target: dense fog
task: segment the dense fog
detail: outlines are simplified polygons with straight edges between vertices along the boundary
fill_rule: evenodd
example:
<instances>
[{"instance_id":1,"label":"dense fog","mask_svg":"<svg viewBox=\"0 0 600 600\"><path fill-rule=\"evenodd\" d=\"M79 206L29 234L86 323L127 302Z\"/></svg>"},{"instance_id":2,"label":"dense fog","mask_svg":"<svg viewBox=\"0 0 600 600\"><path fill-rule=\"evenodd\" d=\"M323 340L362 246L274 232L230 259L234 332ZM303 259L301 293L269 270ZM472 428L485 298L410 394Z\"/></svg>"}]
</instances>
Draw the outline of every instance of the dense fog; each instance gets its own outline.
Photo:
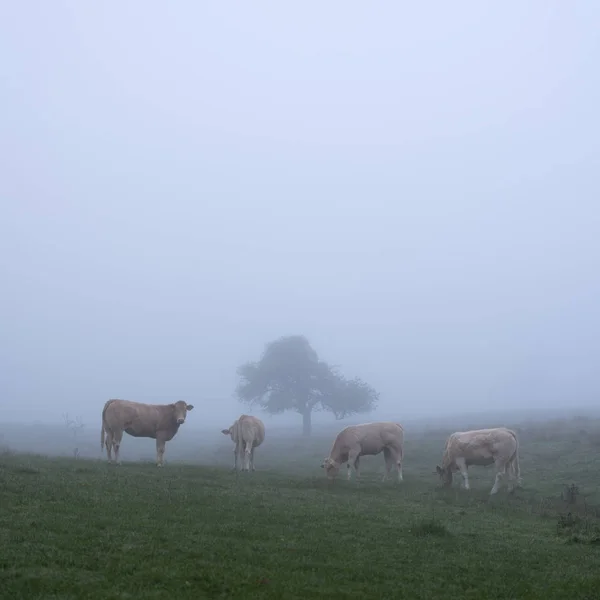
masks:
<instances>
[{"instance_id":1,"label":"dense fog","mask_svg":"<svg viewBox=\"0 0 600 600\"><path fill-rule=\"evenodd\" d=\"M383 13L360 3L247 4L130 2L125 5L54 2L35 6L9 2L3 9L0 62L4 74L0 99L0 310L0 423L62 423L64 412L99 431L102 406L110 397L161 403L182 399L196 406L185 427L227 426L239 413L258 410L237 401L238 366L260 359L266 344L285 335L304 335L318 355L350 379L357 376L378 391L377 409L342 422L476 412L573 410L598 404L600 213L598 205L598 5L534 2L506 7L487 3L388 6ZM283 427L300 425L299 415L288 411L264 420ZM317 412L314 424L335 423L331 413Z\"/></svg>"}]
</instances>

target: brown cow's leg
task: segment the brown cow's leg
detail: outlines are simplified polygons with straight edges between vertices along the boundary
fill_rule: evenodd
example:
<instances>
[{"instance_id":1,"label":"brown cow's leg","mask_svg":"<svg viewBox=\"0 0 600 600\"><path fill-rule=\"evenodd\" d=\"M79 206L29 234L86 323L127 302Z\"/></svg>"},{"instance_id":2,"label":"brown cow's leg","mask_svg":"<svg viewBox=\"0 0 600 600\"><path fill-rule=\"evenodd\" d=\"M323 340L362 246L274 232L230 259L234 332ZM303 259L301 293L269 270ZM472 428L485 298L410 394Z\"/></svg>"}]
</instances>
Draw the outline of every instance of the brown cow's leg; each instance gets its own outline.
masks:
<instances>
[{"instance_id":1,"label":"brown cow's leg","mask_svg":"<svg viewBox=\"0 0 600 600\"><path fill-rule=\"evenodd\" d=\"M244 470L249 472L250 470L250 465L252 449L252 442L247 442L245 443L244 454Z\"/></svg>"},{"instance_id":2,"label":"brown cow's leg","mask_svg":"<svg viewBox=\"0 0 600 600\"><path fill-rule=\"evenodd\" d=\"M109 464L112 463L112 454L113 436L112 431L106 431L105 445L107 453L108 461Z\"/></svg>"},{"instance_id":3,"label":"brown cow's leg","mask_svg":"<svg viewBox=\"0 0 600 600\"><path fill-rule=\"evenodd\" d=\"M163 466L163 461L165 449L165 445L166 445L165 441L157 439L156 441L157 457L157 464L158 468Z\"/></svg>"},{"instance_id":4,"label":"brown cow's leg","mask_svg":"<svg viewBox=\"0 0 600 600\"><path fill-rule=\"evenodd\" d=\"M113 432L113 447L115 454L115 460L116 464L121 465L120 454L120 446L123 435L123 430L117 430Z\"/></svg>"},{"instance_id":5,"label":"brown cow's leg","mask_svg":"<svg viewBox=\"0 0 600 600\"><path fill-rule=\"evenodd\" d=\"M236 471L238 470L238 466L239 448L239 443L236 443L236 445L233 452L234 452L234 465L233 469Z\"/></svg>"}]
</instances>

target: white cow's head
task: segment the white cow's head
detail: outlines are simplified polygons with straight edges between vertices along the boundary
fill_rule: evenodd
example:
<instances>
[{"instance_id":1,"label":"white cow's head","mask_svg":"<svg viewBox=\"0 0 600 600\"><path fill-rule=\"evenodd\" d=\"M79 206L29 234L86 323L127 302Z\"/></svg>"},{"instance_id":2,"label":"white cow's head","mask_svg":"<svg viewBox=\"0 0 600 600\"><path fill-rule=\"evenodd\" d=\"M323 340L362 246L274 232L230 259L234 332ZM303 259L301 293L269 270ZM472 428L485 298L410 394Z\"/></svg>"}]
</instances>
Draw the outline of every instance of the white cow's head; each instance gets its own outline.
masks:
<instances>
[{"instance_id":1,"label":"white cow's head","mask_svg":"<svg viewBox=\"0 0 600 600\"><path fill-rule=\"evenodd\" d=\"M189 405L184 401L178 401L171 405L173 408L173 414L175 422L179 425L184 424L187 414L187 412L193 410L194 406L193 405Z\"/></svg>"},{"instance_id":2,"label":"white cow's head","mask_svg":"<svg viewBox=\"0 0 600 600\"><path fill-rule=\"evenodd\" d=\"M322 461L321 468L324 468L327 476L330 480L336 477L339 471L340 465L333 460L329 456Z\"/></svg>"}]
</instances>

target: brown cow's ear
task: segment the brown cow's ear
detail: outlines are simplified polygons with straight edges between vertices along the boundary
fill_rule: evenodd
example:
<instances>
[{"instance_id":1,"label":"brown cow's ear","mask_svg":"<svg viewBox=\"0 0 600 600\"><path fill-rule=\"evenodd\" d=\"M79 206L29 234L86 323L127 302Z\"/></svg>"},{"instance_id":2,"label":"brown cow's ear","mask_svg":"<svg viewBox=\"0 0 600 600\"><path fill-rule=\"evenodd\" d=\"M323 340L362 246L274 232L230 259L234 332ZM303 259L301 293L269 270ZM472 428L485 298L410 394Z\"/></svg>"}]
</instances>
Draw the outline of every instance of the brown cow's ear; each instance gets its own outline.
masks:
<instances>
[{"instance_id":1,"label":"brown cow's ear","mask_svg":"<svg viewBox=\"0 0 600 600\"><path fill-rule=\"evenodd\" d=\"M225 435L229 435L230 431L229 429L225 429L221 430L221 434L222 433Z\"/></svg>"},{"instance_id":2,"label":"brown cow's ear","mask_svg":"<svg viewBox=\"0 0 600 600\"><path fill-rule=\"evenodd\" d=\"M189 411L193 410L194 406L189 404L187 404L186 407L187 411Z\"/></svg>"}]
</instances>

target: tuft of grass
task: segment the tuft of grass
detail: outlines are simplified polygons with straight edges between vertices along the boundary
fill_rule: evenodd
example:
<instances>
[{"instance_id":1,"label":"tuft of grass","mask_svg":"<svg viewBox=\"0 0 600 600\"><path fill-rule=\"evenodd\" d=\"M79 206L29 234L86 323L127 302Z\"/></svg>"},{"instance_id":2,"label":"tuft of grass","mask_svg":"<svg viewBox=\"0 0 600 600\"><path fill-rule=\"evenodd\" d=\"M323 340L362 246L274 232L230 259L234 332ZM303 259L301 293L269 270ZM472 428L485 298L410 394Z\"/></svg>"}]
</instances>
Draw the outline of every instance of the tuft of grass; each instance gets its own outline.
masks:
<instances>
[{"instance_id":1,"label":"tuft of grass","mask_svg":"<svg viewBox=\"0 0 600 600\"><path fill-rule=\"evenodd\" d=\"M14 472L18 474L31 475L36 475L40 473L39 469L29 466L24 465L22 466L16 466L13 470Z\"/></svg>"},{"instance_id":2,"label":"tuft of grass","mask_svg":"<svg viewBox=\"0 0 600 600\"><path fill-rule=\"evenodd\" d=\"M426 536L447 537L451 535L451 534L446 525L437 519L432 518L430 519L423 520L413 525L410 530L415 536Z\"/></svg>"}]
</instances>

